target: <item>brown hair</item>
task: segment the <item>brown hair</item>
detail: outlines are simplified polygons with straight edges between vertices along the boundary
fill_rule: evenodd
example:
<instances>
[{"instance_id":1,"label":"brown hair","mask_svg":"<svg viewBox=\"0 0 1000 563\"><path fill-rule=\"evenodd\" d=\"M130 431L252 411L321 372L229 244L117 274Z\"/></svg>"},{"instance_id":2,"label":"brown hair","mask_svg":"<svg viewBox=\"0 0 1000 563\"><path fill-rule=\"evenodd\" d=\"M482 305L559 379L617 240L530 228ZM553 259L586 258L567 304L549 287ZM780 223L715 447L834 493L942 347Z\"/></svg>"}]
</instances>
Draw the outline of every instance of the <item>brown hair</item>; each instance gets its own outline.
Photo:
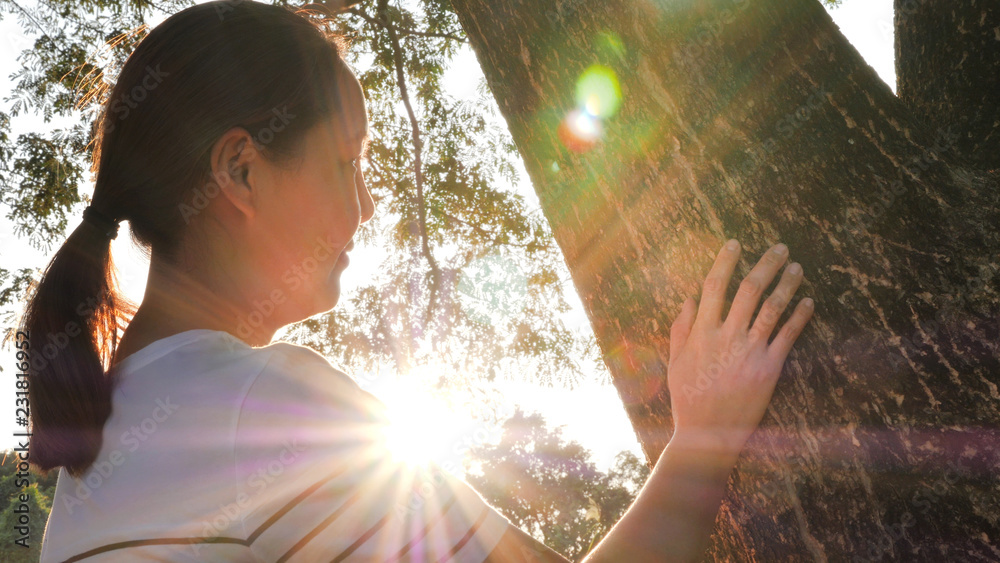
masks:
<instances>
[{"instance_id":1,"label":"brown hair","mask_svg":"<svg viewBox=\"0 0 1000 563\"><path fill-rule=\"evenodd\" d=\"M229 0L199 4L174 14L152 30L129 57L103 106L96 133L93 170L96 176L92 207L107 218L129 221L134 242L167 257L174 257L187 219L182 210L193 191L211 181L210 152L215 141L231 127L243 127L254 137L256 150L275 161L290 159L299 153L301 141L313 125L340 114L337 74L342 44L311 19L287 8L249 1ZM102 429L111 412L112 377L107 372L122 328L135 310L119 295L114 278L107 230L85 220L72 232L49 263L25 310L23 329L28 330L32 344L29 386L31 433L29 460L42 470L63 466L76 477L93 464L102 444Z\"/></svg>"}]
</instances>

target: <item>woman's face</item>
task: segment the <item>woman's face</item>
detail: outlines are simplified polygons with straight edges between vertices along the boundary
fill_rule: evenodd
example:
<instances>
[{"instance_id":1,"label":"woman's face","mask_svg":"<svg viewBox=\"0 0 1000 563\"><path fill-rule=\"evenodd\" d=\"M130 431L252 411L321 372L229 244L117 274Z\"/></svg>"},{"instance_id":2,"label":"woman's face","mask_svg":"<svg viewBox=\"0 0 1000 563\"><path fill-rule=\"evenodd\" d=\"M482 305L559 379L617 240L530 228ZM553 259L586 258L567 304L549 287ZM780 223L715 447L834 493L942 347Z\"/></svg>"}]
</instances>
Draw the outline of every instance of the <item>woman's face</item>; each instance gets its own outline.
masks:
<instances>
[{"instance_id":1,"label":"woman's face","mask_svg":"<svg viewBox=\"0 0 1000 563\"><path fill-rule=\"evenodd\" d=\"M348 265L347 253L353 246L353 238L360 224L370 219L374 212L374 203L364 181L360 160L367 142L368 124L361 85L343 63L340 74L343 113L315 126L304 138L301 159L284 166L260 166L256 183L262 187L258 196L255 219L262 235L254 246L260 251L254 262L263 266L267 273L265 285L252 292L265 301L262 306L254 305L262 315L274 316L273 324L278 327L330 310L337 304L340 294L340 275ZM286 119L296 118L289 114Z\"/></svg>"}]
</instances>

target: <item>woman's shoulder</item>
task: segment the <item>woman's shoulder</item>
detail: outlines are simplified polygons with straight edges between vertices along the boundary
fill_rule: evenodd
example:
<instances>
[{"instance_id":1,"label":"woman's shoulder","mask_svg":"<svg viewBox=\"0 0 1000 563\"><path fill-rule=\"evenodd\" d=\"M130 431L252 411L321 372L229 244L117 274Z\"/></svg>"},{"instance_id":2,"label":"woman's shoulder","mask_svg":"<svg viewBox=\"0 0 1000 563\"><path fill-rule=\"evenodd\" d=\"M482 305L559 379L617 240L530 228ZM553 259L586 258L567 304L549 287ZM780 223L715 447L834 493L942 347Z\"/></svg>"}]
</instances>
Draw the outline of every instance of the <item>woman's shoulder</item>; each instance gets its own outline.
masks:
<instances>
[{"instance_id":1,"label":"woman's shoulder","mask_svg":"<svg viewBox=\"0 0 1000 563\"><path fill-rule=\"evenodd\" d=\"M289 531L284 526L292 526L298 534L311 520L302 521L304 508L300 507L281 518L282 526L272 526L273 522L316 484L328 481L330 472L335 468L357 465L362 460L380 459L386 419L382 403L360 388L349 376L311 348L283 342L278 342L255 349L255 353L268 355L266 365L248 389L240 406L233 453L238 498L244 499L241 523L248 536L264 529Z\"/></svg>"},{"instance_id":2,"label":"woman's shoulder","mask_svg":"<svg viewBox=\"0 0 1000 563\"><path fill-rule=\"evenodd\" d=\"M255 538L250 547L259 560L284 560L292 554L303 560L339 560L350 555L353 560L381 561L405 558L415 560L484 560L508 528L508 522L485 503L475 491L437 467L411 466L393 456L387 442L384 406L320 354L307 347L281 342L265 347L272 358L250 392L242 408L234 458L236 473L236 502L241 508L239 523L243 537Z\"/></svg>"},{"instance_id":3,"label":"woman's shoulder","mask_svg":"<svg viewBox=\"0 0 1000 563\"><path fill-rule=\"evenodd\" d=\"M356 382L342 370L334 365L325 357L310 347L283 341L278 341L254 350L268 355L268 365L273 376L294 378L301 377L321 377L330 378L332 383L340 384L350 388L358 388Z\"/></svg>"},{"instance_id":4,"label":"woman's shoulder","mask_svg":"<svg viewBox=\"0 0 1000 563\"><path fill-rule=\"evenodd\" d=\"M264 367L249 387L240 410L240 424L245 430L247 426L281 428L295 427L299 428L344 422L380 423L385 420L384 405L372 395L365 391L348 375L315 350L305 346L279 341L257 349L255 353L268 354Z\"/></svg>"}]
</instances>

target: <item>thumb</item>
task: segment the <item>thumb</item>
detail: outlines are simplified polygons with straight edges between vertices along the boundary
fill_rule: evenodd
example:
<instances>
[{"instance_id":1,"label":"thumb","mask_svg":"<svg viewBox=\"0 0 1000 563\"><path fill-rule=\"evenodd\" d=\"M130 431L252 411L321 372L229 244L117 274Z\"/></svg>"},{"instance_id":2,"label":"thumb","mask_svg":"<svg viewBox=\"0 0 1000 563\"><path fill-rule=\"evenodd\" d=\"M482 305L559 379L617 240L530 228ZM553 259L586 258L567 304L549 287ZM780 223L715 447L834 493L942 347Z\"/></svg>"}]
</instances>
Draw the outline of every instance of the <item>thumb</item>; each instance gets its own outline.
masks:
<instances>
[{"instance_id":1,"label":"thumb","mask_svg":"<svg viewBox=\"0 0 1000 563\"><path fill-rule=\"evenodd\" d=\"M691 331L696 315L697 307L693 297L689 297L684 303L679 314L675 319L670 330L670 359L672 360L683 348Z\"/></svg>"}]
</instances>

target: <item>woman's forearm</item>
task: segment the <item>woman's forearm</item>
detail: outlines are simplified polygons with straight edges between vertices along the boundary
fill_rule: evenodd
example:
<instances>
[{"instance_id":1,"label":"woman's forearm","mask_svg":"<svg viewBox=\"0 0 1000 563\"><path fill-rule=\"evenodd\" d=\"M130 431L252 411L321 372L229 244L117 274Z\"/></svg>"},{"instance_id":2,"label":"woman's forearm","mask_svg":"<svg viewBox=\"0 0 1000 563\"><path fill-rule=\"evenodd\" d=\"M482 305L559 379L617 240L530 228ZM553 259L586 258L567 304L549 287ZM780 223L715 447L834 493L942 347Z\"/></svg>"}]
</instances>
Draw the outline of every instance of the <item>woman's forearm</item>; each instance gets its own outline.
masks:
<instances>
[{"instance_id":1,"label":"woman's forearm","mask_svg":"<svg viewBox=\"0 0 1000 563\"><path fill-rule=\"evenodd\" d=\"M592 563L607 561L691 561L699 559L707 545L728 480L743 445L761 421L791 347L814 312L811 298L800 301L787 321L779 328L777 323L804 278L801 265L794 263L785 268L776 287L755 316L762 294L788 260L788 246L779 244L769 248L745 278L724 319L726 290L739 258L740 244L732 239L721 249L704 284L701 303L688 298L670 329L668 380L675 431L642 491L625 515L585 561ZM690 394L689 389L702 389L706 377L712 383L701 392ZM778 334L769 342L776 329Z\"/></svg>"},{"instance_id":2,"label":"woman's forearm","mask_svg":"<svg viewBox=\"0 0 1000 563\"><path fill-rule=\"evenodd\" d=\"M776 287L757 312L763 292L786 263L790 251L782 243L769 248L745 278L724 319L725 295L741 253L738 241L730 239L720 251L704 284L701 303L688 298L670 329L668 376L674 434L631 508L584 561L589 563L626 561L632 563L651 561L687 562L700 559L708 543L729 477L744 444L762 419L790 349L812 315L814 302L807 298L797 304L788 320L779 327L778 322L803 279L803 269L796 262L785 268ZM706 376L712 383L703 389ZM695 388L703 391L692 394L687 391Z\"/></svg>"},{"instance_id":3,"label":"woman's forearm","mask_svg":"<svg viewBox=\"0 0 1000 563\"><path fill-rule=\"evenodd\" d=\"M729 477L739 453L728 446L716 445L705 437L676 435L663 451L650 476L631 507L604 539L588 556L584 561L588 563L628 561L638 563L647 561L666 562L697 561L706 548L721 501L725 493Z\"/></svg>"}]
</instances>

